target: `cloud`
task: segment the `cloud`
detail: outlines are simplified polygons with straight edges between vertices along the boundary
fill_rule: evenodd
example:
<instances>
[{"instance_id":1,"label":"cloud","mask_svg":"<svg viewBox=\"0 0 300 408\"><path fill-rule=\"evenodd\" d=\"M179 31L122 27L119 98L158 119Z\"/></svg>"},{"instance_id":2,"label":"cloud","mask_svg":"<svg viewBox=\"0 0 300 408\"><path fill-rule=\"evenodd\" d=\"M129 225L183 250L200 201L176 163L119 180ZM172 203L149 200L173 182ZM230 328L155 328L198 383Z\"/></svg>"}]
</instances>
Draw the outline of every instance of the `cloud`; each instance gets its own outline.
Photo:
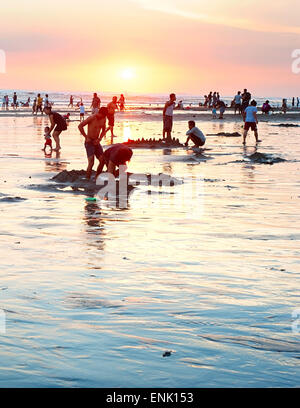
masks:
<instances>
[{"instance_id":1,"label":"cloud","mask_svg":"<svg viewBox=\"0 0 300 408\"><path fill-rule=\"evenodd\" d=\"M282 6L283 16L287 17L291 19L295 12L300 11L299 3L296 3L295 6L287 7L286 3L275 9L276 13L272 12L273 2L269 1L263 6L261 2L255 4L255 1L251 1L251 4L243 4L243 9L239 9L238 4L234 4L236 0L228 0L226 3L226 8L222 10L222 2L224 5L224 0L211 0L209 3L211 7L205 6L197 1L191 0L184 2L184 6L181 5L182 1L170 0L164 0L163 3L159 0L131 0L145 9L173 15L188 19L194 20L209 24L221 25L234 28L259 32L268 32L281 33L300 34L300 27L292 25L283 25L278 22ZM199 7L204 11L206 7L207 12L198 12ZM242 18L239 16L247 14L248 18ZM288 16L286 14L288 9ZM218 11L216 14L216 8Z\"/></svg>"}]
</instances>

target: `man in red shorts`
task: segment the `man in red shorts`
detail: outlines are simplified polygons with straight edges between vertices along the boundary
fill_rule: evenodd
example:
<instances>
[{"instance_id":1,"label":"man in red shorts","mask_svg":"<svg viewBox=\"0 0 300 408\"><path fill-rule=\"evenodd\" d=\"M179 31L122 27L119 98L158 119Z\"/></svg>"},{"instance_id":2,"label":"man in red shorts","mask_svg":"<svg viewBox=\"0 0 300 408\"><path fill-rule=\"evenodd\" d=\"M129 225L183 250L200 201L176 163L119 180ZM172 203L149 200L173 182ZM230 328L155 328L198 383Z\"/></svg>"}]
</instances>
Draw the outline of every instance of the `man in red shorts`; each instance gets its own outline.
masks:
<instances>
[{"instance_id":1,"label":"man in red shorts","mask_svg":"<svg viewBox=\"0 0 300 408\"><path fill-rule=\"evenodd\" d=\"M244 127L243 142L244 146L246 143L246 139L248 132L250 128L254 133L256 139L256 143L259 142L258 138L257 123L258 125L257 112L257 104L255 100L253 100L250 106L246 107L244 111L243 112L243 116L245 124Z\"/></svg>"}]
</instances>

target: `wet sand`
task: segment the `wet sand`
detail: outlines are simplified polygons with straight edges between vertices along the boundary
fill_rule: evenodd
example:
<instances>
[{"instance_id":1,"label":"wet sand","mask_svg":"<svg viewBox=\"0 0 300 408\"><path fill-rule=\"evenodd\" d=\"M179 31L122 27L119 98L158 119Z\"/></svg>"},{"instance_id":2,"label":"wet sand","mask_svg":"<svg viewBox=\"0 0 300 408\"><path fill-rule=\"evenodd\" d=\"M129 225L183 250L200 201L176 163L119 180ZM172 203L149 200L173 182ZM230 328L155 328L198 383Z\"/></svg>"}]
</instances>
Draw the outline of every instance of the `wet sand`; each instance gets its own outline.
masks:
<instances>
[{"instance_id":1,"label":"wet sand","mask_svg":"<svg viewBox=\"0 0 300 408\"><path fill-rule=\"evenodd\" d=\"M206 151L200 154L184 149L135 149L129 171L139 173L166 174L184 180L183 184L170 187L137 186L129 199L127 208L114 208L107 203L89 202L66 186L59 191L46 187L55 184L51 179L61 171L86 168L86 160L82 137L77 130L78 122L71 122L68 131L61 136L62 152L46 158L43 153L43 128L49 122L46 117L0 117L0 161L1 260L0 308L6 313L6 334L0 334L1 386L116 387L299 387L299 335L292 331L292 313L299 305L299 145L300 129L274 126L278 119L259 124L261 142L256 149L253 135L249 136L248 145L243 149L240 137L207 136ZM118 114L115 143L132 139L161 137L161 121ZM207 134L242 132L242 123L227 119L223 122L206 120L204 116L198 126ZM174 122L174 136L184 143L187 117ZM257 154L286 160L269 164L251 161L252 155Z\"/></svg>"}]
</instances>

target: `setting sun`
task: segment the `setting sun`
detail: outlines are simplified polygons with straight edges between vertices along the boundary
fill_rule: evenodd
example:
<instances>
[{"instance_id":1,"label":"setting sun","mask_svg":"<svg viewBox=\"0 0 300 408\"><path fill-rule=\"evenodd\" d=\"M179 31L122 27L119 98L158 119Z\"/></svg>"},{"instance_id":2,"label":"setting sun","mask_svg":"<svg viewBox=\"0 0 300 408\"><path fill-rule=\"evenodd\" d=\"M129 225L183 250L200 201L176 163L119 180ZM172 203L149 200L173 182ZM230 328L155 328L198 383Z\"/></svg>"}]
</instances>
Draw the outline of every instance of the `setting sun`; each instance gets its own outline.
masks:
<instances>
[{"instance_id":1,"label":"setting sun","mask_svg":"<svg viewBox=\"0 0 300 408\"><path fill-rule=\"evenodd\" d=\"M135 73L134 73L133 69L129 68L124 69L121 73L121 75L122 79L126 80L130 80L134 78L135 77Z\"/></svg>"}]
</instances>

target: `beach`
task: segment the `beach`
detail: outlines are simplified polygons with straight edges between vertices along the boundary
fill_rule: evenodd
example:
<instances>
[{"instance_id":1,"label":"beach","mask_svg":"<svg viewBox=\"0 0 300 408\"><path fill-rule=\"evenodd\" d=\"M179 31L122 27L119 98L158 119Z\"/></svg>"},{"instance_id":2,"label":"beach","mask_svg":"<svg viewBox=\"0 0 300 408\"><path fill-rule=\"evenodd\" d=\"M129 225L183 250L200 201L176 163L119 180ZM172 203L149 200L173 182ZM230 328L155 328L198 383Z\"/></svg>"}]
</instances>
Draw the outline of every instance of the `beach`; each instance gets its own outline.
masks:
<instances>
[{"instance_id":1,"label":"beach","mask_svg":"<svg viewBox=\"0 0 300 408\"><path fill-rule=\"evenodd\" d=\"M206 149L201 155L184 148L135 149L128 169L134 173L168 174L182 180L183 184L167 187L137 186L129 198L127 208L115 208L87 200L68 186L62 187L49 179L64 170L85 169L87 161L82 138L78 130L78 112L72 111L68 130L61 135L62 151L46 158L43 152L44 127L50 123L47 116L33 116L28 112L0 112L0 210L2 215L0 307L6 314L6 332L0 334L1 387L299 387L299 334L294 330L292 313L299 307L299 141L300 127L279 125L299 125L299 113L259 115L259 135L262 142L255 146L253 133L249 133L246 147L242 147L242 137L216 136L222 132L243 132L242 118L225 112L224 121L212 120L210 112L195 110L175 112L173 136L185 143L188 120L192 119L207 136ZM140 139L160 138L162 133L162 112L143 107L116 114L114 143ZM284 161L267 164L249 158L257 152ZM112 143L108 134L103 146Z\"/></svg>"}]
</instances>

